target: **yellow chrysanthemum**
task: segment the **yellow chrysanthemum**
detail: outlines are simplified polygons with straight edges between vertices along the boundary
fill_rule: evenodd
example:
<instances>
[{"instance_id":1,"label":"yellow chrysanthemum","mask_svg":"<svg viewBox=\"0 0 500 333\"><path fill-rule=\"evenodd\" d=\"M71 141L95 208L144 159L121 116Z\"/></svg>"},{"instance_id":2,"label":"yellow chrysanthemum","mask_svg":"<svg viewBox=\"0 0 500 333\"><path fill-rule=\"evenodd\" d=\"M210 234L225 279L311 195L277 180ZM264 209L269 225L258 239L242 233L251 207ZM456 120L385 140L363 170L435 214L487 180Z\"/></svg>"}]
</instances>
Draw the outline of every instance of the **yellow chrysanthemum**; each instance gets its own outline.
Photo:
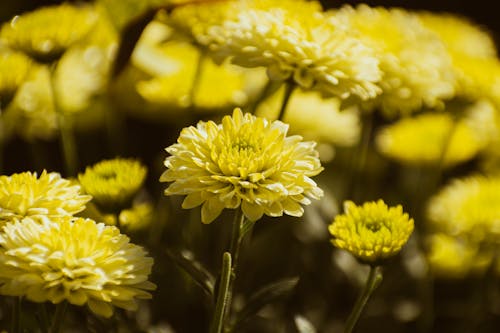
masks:
<instances>
[{"instance_id":1,"label":"yellow chrysanthemum","mask_svg":"<svg viewBox=\"0 0 500 333\"><path fill-rule=\"evenodd\" d=\"M450 113L426 113L410 118L405 118L381 130L376 137L376 147L383 155L404 163L412 164L435 165L441 163L444 167L449 167L473 158L486 144L481 133L476 132L474 127L465 121L455 121Z\"/></svg>"},{"instance_id":2,"label":"yellow chrysanthemum","mask_svg":"<svg viewBox=\"0 0 500 333\"><path fill-rule=\"evenodd\" d=\"M333 237L332 243L337 247L348 251L361 261L365 263L374 264L378 264L385 259L396 255L406 243L410 236L414 228L414 221L405 213L400 205L393 207L388 207L381 199L376 202L366 202L362 206L358 206L349 200L344 203L344 214L338 215L334 219L333 223L329 226L329 230Z\"/></svg>"},{"instance_id":3,"label":"yellow chrysanthemum","mask_svg":"<svg viewBox=\"0 0 500 333\"><path fill-rule=\"evenodd\" d=\"M137 193L144 182L148 170L138 161L131 159L114 158L116 159L105 160L87 168L83 174L79 174L78 179L84 191L92 196L94 201L101 209L111 212L115 212L130 206L134 197Z\"/></svg>"},{"instance_id":4,"label":"yellow chrysanthemum","mask_svg":"<svg viewBox=\"0 0 500 333\"><path fill-rule=\"evenodd\" d=\"M233 12L221 24L211 26L209 30L209 46L215 58L219 60L230 58L233 63L249 68L266 67L271 80L292 80L302 88L316 90L324 94L345 98L352 96L365 100L375 97L380 91L376 83L381 77L377 59L370 48L356 38L347 27L323 13L315 2L297 1L287 1L287 5L274 1L261 1L267 6L249 5L250 1Z\"/></svg>"},{"instance_id":5,"label":"yellow chrysanthemum","mask_svg":"<svg viewBox=\"0 0 500 333\"><path fill-rule=\"evenodd\" d=\"M0 108L3 109L10 103L20 85L23 83L27 76L31 65L30 59L23 54L17 52L7 51L0 49Z\"/></svg>"},{"instance_id":6,"label":"yellow chrysanthemum","mask_svg":"<svg viewBox=\"0 0 500 333\"><path fill-rule=\"evenodd\" d=\"M498 238L500 234L500 177L471 176L463 179L457 179L445 187L436 195L430 200L428 208L428 217L435 229L453 236L461 235L473 240L479 241Z\"/></svg>"},{"instance_id":7,"label":"yellow chrysanthemum","mask_svg":"<svg viewBox=\"0 0 500 333\"><path fill-rule=\"evenodd\" d=\"M65 51L77 42L83 39L91 29L95 23L97 18L95 12L91 6L76 6L68 4L63 4L56 6L44 7L13 18L11 22L4 24L0 32L0 40L12 49L18 50L41 62L51 62L60 58Z\"/></svg>"},{"instance_id":8,"label":"yellow chrysanthemum","mask_svg":"<svg viewBox=\"0 0 500 333\"><path fill-rule=\"evenodd\" d=\"M429 237L428 241L429 251L427 255L430 266L435 275L447 278L462 278L472 272L482 273L487 269L491 262L493 256L491 251L481 251L478 245L443 233L438 233Z\"/></svg>"},{"instance_id":9,"label":"yellow chrysanthemum","mask_svg":"<svg viewBox=\"0 0 500 333\"><path fill-rule=\"evenodd\" d=\"M332 14L336 19L351 27L349 34L359 34L360 39L374 49L380 61L380 68L383 73L383 77L379 83L383 91L375 101L365 104L367 108L378 108L386 115L392 117L399 114L407 114L420 109L424 106L431 107L441 106L443 100L453 97L455 81L451 60L441 40L433 33L422 25L417 16L401 9L388 9L380 7L372 8L366 5L361 5L355 8L345 6Z\"/></svg>"},{"instance_id":10,"label":"yellow chrysanthemum","mask_svg":"<svg viewBox=\"0 0 500 333\"><path fill-rule=\"evenodd\" d=\"M322 170L314 142L303 142L300 136L286 136L289 127L280 121L269 122L265 119L242 113L240 109L235 109L232 116L223 117L222 124L218 125L211 121L207 122L200 121L197 125L183 129L177 142L166 149L171 155L165 161L166 170L159 180L163 182L173 182L165 191L165 195L187 195L182 206L187 209L202 205L202 222L210 223L226 208L235 209L240 207L247 218L253 221L258 220L264 214L271 216L280 216L284 213L293 216L301 216L304 212L302 205L310 204L310 198L319 199L323 192L310 177L319 174Z\"/></svg>"},{"instance_id":11,"label":"yellow chrysanthemum","mask_svg":"<svg viewBox=\"0 0 500 333\"><path fill-rule=\"evenodd\" d=\"M290 125L290 133L302 135L306 140L312 140L321 142L330 143L341 146L350 146L358 142L360 133L360 122L359 115L356 109L349 109L341 110L340 106L341 102L338 98L322 98L320 94L316 92L305 92L301 90L295 90L291 95L284 114L283 121ZM259 104L256 114L271 119L276 119L280 109L284 92L283 88L269 99Z\"/></svg>"},{"instance_id":12,"label":"yellow chrysanthemum","mask_svg":"<svg viewBox=\"0 0 500 333\"><path fill-rule=\"evenodd\" d=\"M95 313L107 317L112 315L114 306L130 310L137 310L136 300L152 298L148 290L155 290L155 285L147 280L153 264L153 259L147 256L143 248L130 243L128 237L121 234L118 229L89 219L67 217L57 223L47 220L41 223L28 218L5 225L0 236L0 293L5 295L22 296L34 302L46 302L59 303L65 300L72 304L81 306L86 304Z\"/></svg>"},{"instance_id":13,"label":"yellow chrysanthemum","mask_svg":"<svg viewBox=\"0 0 500 333\"><path fill-rule=\"evenodd\" d=\"M92 197L80 194L80 187L61 177L59 173L48 173L44 170L38 178L36 173L26 172L14 174L10 176L0 176L0 227L5 223L14 219L20 219L24 217L33 217L46 216L53 219L65 216L71 216L85 209L85 205Z\"/></svg>"}]
</instances>

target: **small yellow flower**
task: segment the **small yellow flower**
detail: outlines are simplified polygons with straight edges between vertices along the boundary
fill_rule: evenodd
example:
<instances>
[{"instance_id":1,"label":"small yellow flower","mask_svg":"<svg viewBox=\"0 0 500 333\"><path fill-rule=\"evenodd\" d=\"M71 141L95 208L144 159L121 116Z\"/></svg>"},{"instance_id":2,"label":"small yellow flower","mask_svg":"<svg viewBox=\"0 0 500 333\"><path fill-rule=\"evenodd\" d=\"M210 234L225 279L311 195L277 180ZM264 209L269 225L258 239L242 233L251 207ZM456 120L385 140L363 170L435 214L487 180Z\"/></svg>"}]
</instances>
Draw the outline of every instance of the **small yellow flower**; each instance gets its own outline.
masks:
<instances>
[{"instance_id":1,"label":"small yellow flower","mask_svg":"<svg viewBox=\"0 0 500 333\"><path fill-rule=\"evenodd\" d=\"M114 158L116 159L105 160L87 168L83 174L79 174L78 179L84 191L92 196L94 201L100 208L107 212L115 212L130 206L134 197L137 193L144 182L148 170L138 161L131 159Z\"/></svg>"},{"instance_id":2,"label":"small yellow flower","mask_svg":"<svg viewBox=\"0 0 500 333\"><path fill-rule=\"evenodd\" d=\"M3 111L11 101L20 85L23 83L27 76L31 66L31 60L22 53L7 51L0 49L0 107Z\"/></svg>"},{"instance_id":3,"label":"small yellow flower","mask_svg":"<svg viewBox=\"0 0 500 333\"><path fill-rule=\"evenodd\" d=\"M339 97L344 99L353 96L366 100L373 98L381 92L377 84L381 77L377 59L372 49L355 37L346 25L323 13L317 2L297 1L287 1L286 5L276 1L247 1L224 19L221 23L211 26L208 30L208 45L217 61L228 58L235 64L248 68L265 67L271 80L291 80L299 86L307 90L316 90L326 95Z\"/></svg>"},{"instance_id":4,"label":"small yellow flower","mask_svg":"<svg viewBox=\"0 0 500 333\"><path fill-rule=\"evenodd\" d=\"M0 32L0 40L4 42L10 48L21 51L38 61L46 63L59 59L67 49L84 38L89 32L95 23L97 18L96 14L91 6L76 6L68 4L61 4L63 5L44 7L20 16L16 16L8 23L4 24Z\"/></svg>"},{"instance_id":5,"label":"small yellow flower","mask_svg":"<svg viewBox=\"0 0 500 333\"><path fill-rule=\"evenodd\" d=\"M437 35L424 27L416 15L401 9L388 9L380 7L370 7L366 5L360 5L355 8L346 5L339 10L332 12L335 18L350 27L349 34L358 35L362 41L374 49L375 55L380 61L380 70L384 73L379 85L383 92L374 100L364 104L364 107L369 109L378 108L387 116L391 118L400 114L407 114L419 110L423 107L438 107L442 105L443 101L454 96L455 77L450 57L444 45Z\"/></svg>"},{"instance_id":6,"label":"small yellow flower","mask_svg":"<svg viewBox=\"0 0 500 333\"><path fill-rule=\"evenodd\" d=\"M289 127L280 121L269 122L265 119L242 113L240 109L235 109L232 116L225 116L219 126L212 121L206 122L200 121L197 125L183 129L177 142L166 149L171 155L165 161L166 170L159 180L163 182L173 182L165 191L165 195L187 195L181 207L188 209L202 204L202 222L210 223L221 213L224 208L235 209L240 207L247 218L253 221L260 219L264 213L269 216L280 216L284 213L293 216L301 216L304 212L302 205L310 204L310 198L319 200L323 192L310 177L319 174L322 170L314 142L303 142L300 136L286 136Z\"/></svg>"},{"instance_id":7,"label":"small yellow flower","mask_svg":"<svg viewBox=\"0 0 500 333\"><path fill-rule=\"evenodd\" d=\"M147 280L153 264L153 259L147 256L143 248L130 243L128 237L121 234L118 229L89 219L66 217L57 223L47 220L40 222L27 218L6 224L0 234L0 293L13 296L23 296L32 301L59 303L65 300L72 304L81 306L86 304L95 313L107 317L112 315L114 306L130 310L137 310L136 300L152 298L148 290L155 290L155 285Z\"/></svg>"},{"instance_id":8,"label":"small yellow flower","mask_svg":"<svg viewBox=\"0 0 500 333\"><path fill-rule=\"evenodd\" d=\"M449 167L471 159L483 148L486 142L482 139L482 132L476 132L474 127L464 121L455 122L452 115L448 113L426 113L410 118L404 118L382 129L376 136L376 147L383 155L404 163L422 165L437 165L441 163L444 167Z\"/></svg>"},{"instance_id":9,"label":"small yellow flower","mask_svg":"<svg viewBox=\"0 0 500 333\"><path fill-rule=\"evenodd\" d=\"M405 213L400 205L393 207L388 207L381 199L376 202L366 202L362 206L358 206L349 200L344 203L344 209L345 213L336 216L333 222L328 228L333 237L332 243L337 247L348 251L362 262L370 264L378 264L385 259L396 255L407 242L414 228L414 221Z\"/></svg>"},{"instance_id":10,"label":"small yellow flower","mask_svg":"<svg viewBox=\"0 0 500 333\"><path fill-rule=\"evenodd\" d=\"M500 177L496 176L489 177L477 175L455 180L445 187L430 200L427 212L430 221L435 229L453 236L462 236L475 241L491 240L496 241L500 232Z\"/></svg>"},{"instance_id":11,"label":"small yellow flower","mask_svg":"<svg viewBox=\"0 0 500 333\"><path fill-rule=\"evenodd\" d=\"M0 227L7 222L25 217L30 217L34 218L46 216L52 219L56 219L65 216L71 216L85 209L85 204L92 198L88 195L84 195L80 194L80 187L61 177L59 173L43 171L39 178L36 173L26 172L10 175L12 176L0 176Z\"/></svg>"}]
</instances>

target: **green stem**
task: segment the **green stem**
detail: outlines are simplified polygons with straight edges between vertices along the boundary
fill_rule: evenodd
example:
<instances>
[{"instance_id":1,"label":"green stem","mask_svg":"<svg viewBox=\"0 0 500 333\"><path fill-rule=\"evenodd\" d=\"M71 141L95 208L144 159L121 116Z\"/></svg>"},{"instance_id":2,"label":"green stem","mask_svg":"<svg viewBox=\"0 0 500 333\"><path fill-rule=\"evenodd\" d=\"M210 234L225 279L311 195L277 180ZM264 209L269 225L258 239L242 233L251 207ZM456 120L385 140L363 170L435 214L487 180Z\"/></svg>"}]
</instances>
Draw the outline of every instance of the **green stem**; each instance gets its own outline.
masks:
<instances>
[{"instance_id":1,"label":"green stem","mask_svg":"<svg viewBox=\"0 0 500 333\"><path fill-rule=\"evenodd\" d=\"M228 252L224 252L222 259L222 267L220 281L218 290L217 297L216 305L210 329L210 333L222 333L224 328L225 322L226 309L228 309L230 305L230 290L232 271L232 265L231 254Z\"/></svg>"},{"instance_id":2,"label":"green stem","mask_svg":"<svg viewBox=\"0 0 500 333\"><path fill-rule=\"evenodd\" d=\"M242 238L241 232L241 228L245 220L245 217L241 209L236 209L232 226L232 233L231 238L230 251L233 263L232 269L233 277L237 273L235 272L238 262Z\"/></svg>"},{"instance_id":3,"label":"green stem","mask_svg":"<svg viewBox=\"0 0 500 333\"><path fill-rule=\"evenodd\" d=\"M286 109L290 100L290 98L295 87L295 84L291 81L284 81L285 91L281 107L277 119L282 121L283 120L285 115Z\"/></svg>"},{"instance_id":4,"label":"green stem","mask_svg":"<svg viewBox=\"0 0 500 333\"><path fill-rule=\"evenodd\" d=\"M67 117L60 106L57 92L56 75L57 62L54 62L51 66L51 88L54 108L57 118L59 128L61 145L65 165L65 169L67 176L76 176L78 164L78 159L76 149L76 144L71 119Z\"/></svg>"},{"instance_id":5,"label":"green stem","mask_svg":"<svg viewBox=\"0 0 500 333\"><path fill-rule=\"evenodd\" d=\"M378 266L370 266L370 272L362 292L358 298L346 322L344 333L351 333L371 295L378 286L382 280L382 273L378 271Z\"/></svg>"},{"instance_id":6,"label":"green stem","mask_svg":"<svg viewBox=\"0 0 500 333\"><path fill-rule=\"evenodd\" d=\"M68 305L67 301L62 301L61 303L57 304L56 309L51 328L51 333L58 333L62 330L61 329L64 319Z\"/></svg>"},{"instance_id":7,"label":"green stem","mask_svg":"<svg viewBox=\"0 0 500 333\"><path fill-rule=\"evenodd\" d=\"M13 308L12 319L11 327L12 333L19 333L21 332L20 328L21 314L21 304L22 300L21 296L17 296L19 297L15 297L14 302Z\"/></svg>"}]
</instances>

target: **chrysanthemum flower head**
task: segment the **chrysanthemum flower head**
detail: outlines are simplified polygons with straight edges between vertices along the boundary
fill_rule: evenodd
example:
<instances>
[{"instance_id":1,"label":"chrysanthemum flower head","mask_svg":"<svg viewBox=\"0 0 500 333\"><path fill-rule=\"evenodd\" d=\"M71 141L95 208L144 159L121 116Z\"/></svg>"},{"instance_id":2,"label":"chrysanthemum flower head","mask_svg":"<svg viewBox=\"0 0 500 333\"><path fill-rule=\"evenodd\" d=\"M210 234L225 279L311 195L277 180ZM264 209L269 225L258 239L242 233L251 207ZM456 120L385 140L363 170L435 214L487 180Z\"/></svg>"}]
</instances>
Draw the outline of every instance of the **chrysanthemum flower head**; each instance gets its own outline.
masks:
<instances>
[{"instance_id":1,"label":"chrysanthemum flower head","mask_svg":"<svg viewBox=\"0 0 500 333\"><path fill-rule=\"evenodd\" d=\"M117 158L109 160L105 160L87 168L83 174L79 174L78 179L84 191L92 196L95 203L102 209L109 212L116 212L131 206L132 201L145 180L147 169L139 161L132 159Z\"/></svg>"},{"instance_id":2,"label":"chrysanthemum flower head","mask_svg":"<svg viewBox=\"0 0 500 333\"><path fill-rule=\"evenodd\" d=\"M0 234L0 293L5 295L22 296L34 302L46 302L59 303L65 300L72 304L81 306L86 304L95 313L107 317L112 315L114 306L130 310L137 310L136 300L152 298L148 291L155 289L155 285L148 281L154 259L147 256L143 248L130 243L127 236L120 234L119 229L88 219L67 217L56 223L46 220L41 223L28 218L6 224Z\"/></svg>"},{"instance_id":3,"label":"chrysanthemum flower head","mask_svg":"<svg viewBox=\"0 0 500 333\"><path fill-rule=\"evenodd\" d=\"M332 242L336 247L349 251L353 255L362 262L370 264L379 264L384 260L397 254L408 240L414 228L414 221L405 213L400 205L393 207L388 207L381 199L376 202L366 202L362 206L358 206L349 200L344 203L344 214L337 215L332 223L328 228L333 237Z\"/></svg>"},{"instance_id":4,"label":"chrysanthemum flower head","mask_svg":"<svg viewBox=\"0 0 500 333\"><path fill-rule=\"evenodd\" d=\"M215 58L219 60L229 58L234 63L248 68L261 67L267 68L268 76L273 80L291 80L300 87L319 91L323 94L343 98L353 96L365 100L375 97L380 91L377 82L381 77L377 59L372 49L357 39L345 25L322 12L315 2L299 1L287 1L287 5L274 1L249 2L237 9L220 24L211 26L209 30L209 46Z\"/></svg>"},{"instance_id":5,"label":"chrysanthemum flower head","mask_svg":"<svg viewBox=\"0 0 500 333\"><path fill-rule=\"evenodd\" d=\"M468 160L472 158L484 147L485 143L480 132L476 132L466 121L455 121L450 113L427 113L412 117L404 118L384 128L377 134L376 141L377 149L384 155L406 164L427 165L435 165L440 164L446 168Z\"/></svg>"},{"instance_id":6,"label":"chrysanthemum flower head","mask_svg":"<svg viewBox=\"0 0 500 333\"><path fill-rule=\"evenodd\" d=\"M27 76L31 65L30 59L21 53L3 50L0 47L0 105L4 110L12 99L20 85L23 83Z\"/></svg>"},{"instance_id":7,"label":"chrysanthemum flower head","mask_svg":"<svg viewBox=\"0 0 500 333\"><path fill-rule=\"evenodd\" d=\"M494 176L489 177L476 175L461 179L457 179L446 186L430 200L427 212L430 221L435 229L453 236L462 236L475 241L480 241L497 240L500 233L500 177Z\"/></svg>"},{"instance_id":8,"label":"chrysanthemum flower head","mask_svg":"<svg viewBox=\"0 0 500 333\"><path fill-rule=\"evenodd\" d=\"M21 51L40 62L51 62L60 58L65 51L77 42L83 39L95 24L97 17L95 12L91 6L76 6L68 4L60 4L62 5L44 7L13 18L10 22L3 25L0 34L0 39L8 46L13 49Z\"/></svg>"},{"instance_id":9,"label":"chrysanthemum flower head","mask_svg":"<svg viewBox=\"0 0 500 333\"><path fill-rule=\"evenodd\" d=\"M323 192L310 177L319 174L322 170L314 142L303 142L300 136L287 136L288 126L279 121L269 122L265 119L242 113L240 109L235 109L232 116L225 116L219 125L211 121L207 122L200 121L197 125L183 129L177 142L166 149L171 155L165 161L166 170L159 180L163 182L172 182L165 191L165 195L187 195L182 206L187 209L202 205L202 221L209 224L221 213L224 208L235 209L240 207L247 218L253 221L258 220L264 214L271 216L280 216L284 213L293 216L300 216L304 213L302 205L310 204L310 198L319 200Z\"/></svg>"},{"instance_id":10,"label":"chrysanthemum flower head","mask_svg":"<svg viewBox=\"0 0 500 333\"><path fill-rule=\"evenodd\" d=\"M84 195L80 193L80 187L61 177L59 173L43 171L39 178L36 173L26 172L14 174L10 176L0 176L0 227L7 222L25 217L37 217L44 216L55 219L65 216L71 216L85 209L85 204L92 198L88 195Z\"/></svg>"},{"instance_id":11,"label":"chrysanthemum flower head","mask_svg":"<svg viewBox=\"0 0 500 333\"><path fill-rule=\"evenodd\" d=\"M349 34L358 34L360 39L371 47L380 61L379 67L384 74L378 85L382 88L382 93L372 102L364 103L366 108L379 108L387 117L393 117L399 114L408 114L424 107L440 107L443 101L452 97L454 93L455 78L450 58L441 40L433 33L422 25L417 16L402 9L388 9L380 7L373 8L366 5L360 5L354 8L346 5L332 14L335 18L350 27Z\"/></svg>"}]
</instances>

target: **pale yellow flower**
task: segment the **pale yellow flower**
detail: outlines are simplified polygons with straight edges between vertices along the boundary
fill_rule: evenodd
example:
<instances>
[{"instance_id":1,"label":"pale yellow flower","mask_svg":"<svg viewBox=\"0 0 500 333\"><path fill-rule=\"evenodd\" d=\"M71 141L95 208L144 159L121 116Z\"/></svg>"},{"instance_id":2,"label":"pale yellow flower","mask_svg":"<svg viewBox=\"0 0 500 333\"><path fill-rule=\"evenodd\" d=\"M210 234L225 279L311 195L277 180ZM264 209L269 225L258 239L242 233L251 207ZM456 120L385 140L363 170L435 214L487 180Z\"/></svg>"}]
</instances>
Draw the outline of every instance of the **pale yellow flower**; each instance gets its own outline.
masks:
<instances>
[{"instance_id":1,"label":"pale yellow flower","mask_svg":"<svg viewBox=\"0 0 500 333\"><path fill-rule=\"evenodd\" d=\"M255 5L249 1L229 14L223 22L208 29L208 45L214 57L220 61L229 58L234 63L244 67L265 67L271 80L291 80L300 87L319 91L324 94L344 98L355 96L366 101L376 96L381 91L377 84L381 77L377 59L371 49L355 37L347 26L323 13L315 2L295 1L287 1L287 5L274 1L255 1L266 5Z\"/></svg>"},{"instance_id":2,"label":"pale yellow flower","mask_svg":"<svg viewBox=\"0 0 500 333\"><path fill-rule=\"evenodd\" d=\"M133 198L138 192L145 180L147 172L146 167L136 160L132 159L115 158L110 160L104 160L92 166L86 168L85 172L78 175L78 179L84 191L92 196L95 203L103 210L109 212L115 212L131 206Z\"/></svg>"},{"instance_id":3,"label":"pale yellow flower","mask_svg":"<svg viewBox=\"0 0 500 333\"><path fill-rule=\"evenodd\" d=\"M434 275L447 278L462 278L471 273L484 273L490 264L493 258L493 253L490 251L481 251L478 244L462 239L442 233L432 234L427 240L429 248L427 255L428 261Z\"/></svg>"},{"instance_id":4,"label":"pale yellow flower","mask_svg":"<svg viewBox=\"0 0 500 333\"><path fill-rule=\"evenodd\" d=\"M317 92L307 92L297 89L291 95L284 114L283 121L290 125L290 133L302 135L304 139L333 144L339 146L351 146L358 142L359 139L361 126L359 114L355 108L341 109L341 100L337 98L324 98ZM276 119L280 109L284 92L283 88L267 100L260 103L258 108L256 114L271 119Z\"/></svg>"},{"instance_id":5,"label":"pale yellow flower","mask_svg":"<svg viewBox=\"0 0 500 333\"><path fill-rule=\"evenodd\" d=\"M302 205L310 205L311 199L319 199L323 192L310 177L319 174L322 170L314 142L303 142L301 136L287 136L288 126L279 121L269 122L265 119L242 113L240 109L235 109L232 116L226 116L219 125L211 121L207 122L200 121L197 125L183 129L177 142L166 149L171 155L165 161L166 170L159 180L163 182L172 182L165 191L165 195L187 195L181 207L188 209L202 205L202 222L211 223L225 208L234 209L241 208L245 216L252 221L260 219L264 213L269 216L280 216L284 213L293 216L301 216L304 211Z\"/></svg>"},{"instance_id":6,"label":"pale yellow flower","mask_svg":"<svg viewBox=\"0 0 500 333\"><path fill-rule=\"evenodd\" d=\"M358 35L361 40L375 50L376 57L380 60L380 66L383 76L379 84L383 91L376 100L365 104L366 109L378 108L386 115L390 117L400 114L407 114L419 110L423 107L438 107L442 105L443 101L454 96L455 77L450 57L442 41L433 33L422 25L417 16L402 9L388 9L380 7L372 8L366 5L360 5L355 8L345 6L331 13L336 19L351 27L349 34Z\"/></svg>"},{"instance_id":7,"label":"pale yellow flower","mask_svg":"<svg viewBox=\"0 0 500 333\"><path fill-rule=\"evenodd\" d=\"M333 237L332 242L336 247L349 251L353 255L362 262L370 264L379 264L384 260L397 254L406 243L414 229L414 222L407 214L403 212L402 206L388 207L381 199L376 202L366 202L362 206L358 206L349 200L344 203L344 214L337 215L332 223L328 228Z\"/></svg>"},{"instance_id":8,"label":"pale yellow flower","mask_svg":"<svg viewBox=\"0 0 500 333\"><path fill-rule=\"evenodd\" d=\"M67 4L45 7L14 17L10 22L3 25L0 34L0 40L12 49L18 50L41 62L51 62L60 58L67 49L83 39L89 32L95 23L97 18L96 13L91 6L78 6Z\"/></svg>"},{"instance_id":9,"label":"pale yellow flower","mask_svg":"<svg viewBox=\"0 0 500 333\"><path fill-rule=\"evenodd\" d=\"M248 97L246 92L247 76L244 70L234 65L227 64L217 65L208 57L203 56L199 49L186 42L177 42L171 41L165 44L150 46L139 43L134 62L135 66L154 76L148 80L140 80L137 84L137 91L146 101L159 105L164 109L167 107L181 109L192 106L201 109L209 110L229 108L247 103ZM199 71L196 66L200 66Z\"/></svg>"},{"instance_id":10,"label":"pale yellow flower","mask_svg":"<svg viewBox=\"0 0 500 333\"><path fill-rule=\"evenodd\" d=\"M452 236L462 236L475 241L479 241L488 240L497 241L500 234L500 177L496 176L489 177L477 175L455 180L446 186L430 200L428 207L427 214L434 228L439 231L444 232Z\"/></svg>"},{"instance_id":11,"label":"pale yellow flower","mask_svg":"<svg viewBox=\"0 0 500 333\"><path fill-rule=\"evenodd\" d=\"M71 216L85 209L85 205L91 198L90 196L81 194L79 185L72 184L69 180L62 178L59 173L48 173L44 170L38 178L36 173L26 172L10 175L12 176L0 176L0 226L9 221L26 217L31 217L35 218L44 216L55 219L65 216Z\"/></svg>"},{"instance_id":12,"label":"pale yellow flower","mask_svg":"<svg viewBox=\"0 0 500 333\"><path fill-rule=\"evenodd\" d=\"M31 65L31 60L22 53L4 50L0 48L0 110L3 110L10 103L19 87L25 80L29 72Z\"/></svg>"},{"instance_id":13,"label":"pale yellow flower","mask_svg":"<svg viewBox=\"0 0 500 333\"><path fill-rule=\"evenodd\" d=\"M0 234L0 294L26 297L29 301L59 303L65 300L72 304L82 306L86 304L93 312L109 318L113 313L113 306L133 311L137 309L136 299L151 299L150 290L154 290L156 286L148 280L154 260L148 256L143 248L130 243L129 238L121 234L117 228L98 223L89 219L67 217L57 222L47 220L40 222L27 218L6 224Z\"/></svg>"},{"instance_id":14,"label":"pale yellow flower","mask_svg":"<svg viewBox=\"0 0 500 333\"><path fill-rule=\"evenodd\" d=\"M426 113L409 118L404 118L391 125L385 127L376 135L376 148L384 155L403 163L421 165L436 165L440 164L445 167L449 167L471 159L486 145L481 132L476 132L474 127L466 121L456 121L450 113Z\"/></svg>"}]
</instances>

